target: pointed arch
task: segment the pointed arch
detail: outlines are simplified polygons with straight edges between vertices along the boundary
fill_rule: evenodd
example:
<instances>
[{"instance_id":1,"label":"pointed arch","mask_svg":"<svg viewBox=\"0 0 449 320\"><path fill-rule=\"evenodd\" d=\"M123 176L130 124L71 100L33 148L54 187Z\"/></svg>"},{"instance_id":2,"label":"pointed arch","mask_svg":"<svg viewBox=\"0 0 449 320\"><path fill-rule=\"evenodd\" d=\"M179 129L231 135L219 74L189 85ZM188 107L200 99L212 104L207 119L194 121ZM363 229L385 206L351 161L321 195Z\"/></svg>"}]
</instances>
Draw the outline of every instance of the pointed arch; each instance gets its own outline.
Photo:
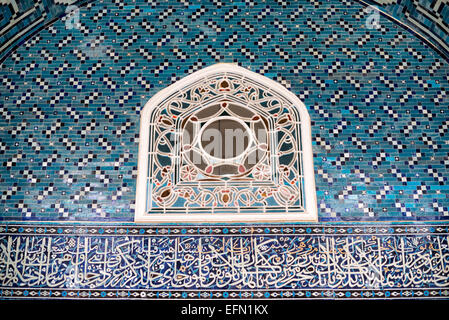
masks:
<instances>
[{"instance_id":1,"label":"pointed arch","mask_svg":"<svg viewBox=\"0 0 449 320\"><path fill-rule=\"evenodd\" d=\"M171 223L194 222L260 222L317 221L317 211L312 148L310 119L307 109L299 98L275 81L234 64L220 63L196 72L163 89L148 101L141 112L135 218L135 222L164 222ZM247 137L244 150L229 157L216 157L205 151L202 133L206 127L225 129L239 127ZM221 143L230 137L227 132Z\"/></svg>"}]
</instances>

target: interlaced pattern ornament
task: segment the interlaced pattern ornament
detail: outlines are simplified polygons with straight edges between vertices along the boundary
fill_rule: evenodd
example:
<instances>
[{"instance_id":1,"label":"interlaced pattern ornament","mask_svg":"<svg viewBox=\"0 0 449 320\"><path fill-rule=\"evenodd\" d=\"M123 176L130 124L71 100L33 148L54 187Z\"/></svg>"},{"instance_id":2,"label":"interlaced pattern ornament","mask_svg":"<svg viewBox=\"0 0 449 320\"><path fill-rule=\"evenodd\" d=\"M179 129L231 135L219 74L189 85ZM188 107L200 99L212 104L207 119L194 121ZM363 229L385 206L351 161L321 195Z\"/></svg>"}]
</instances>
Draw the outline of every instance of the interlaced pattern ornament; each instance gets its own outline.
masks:
<instances>
[{"instance_id":1,"label":"interlaced pattern ornament","mask_svg":"<svg viewBox=\"0 0 449 320\"><path fill-rule=\"evenodd\" d=\"M241 72L245 69L232 65L220 64L205 69L206 75L194 74L179 82L196 75L195 80L166 95L153 106L147 122L143 111L141 130L147 132L149 137L147 149L144 140L140 147L148 151L145 181L144 214L151 220L152 215L182 214L184 218L191 214L204 216L204 221L211 217L227 217L237 221L239 215L262 215L259 221L267 218L269 214L285 214L290 213L307 215L304 175L304 154L302 136L302 124L297 101L293 101L268 84ZM143 168L141 152L139 156L139 176ZM233 145L233 141L239 138L244 142ZM142 205L138 191L137 206ZM138 180L138 190L143 180L141 176ZM210 136L210 132L218 132L219 136ZM217 72L209 72L218 66ZM225 146L234 145L231 150Z\"/></svg>"}]
</instances>

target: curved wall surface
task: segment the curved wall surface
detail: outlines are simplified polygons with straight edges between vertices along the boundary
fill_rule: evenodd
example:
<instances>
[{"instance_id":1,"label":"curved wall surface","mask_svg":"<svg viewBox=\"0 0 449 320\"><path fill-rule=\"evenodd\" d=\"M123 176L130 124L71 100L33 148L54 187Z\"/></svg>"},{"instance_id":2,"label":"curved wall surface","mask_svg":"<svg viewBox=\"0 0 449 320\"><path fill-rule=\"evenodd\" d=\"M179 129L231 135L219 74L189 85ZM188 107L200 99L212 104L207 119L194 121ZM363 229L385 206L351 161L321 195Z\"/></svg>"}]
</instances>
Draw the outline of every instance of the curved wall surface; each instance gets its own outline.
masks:
<instances>
[{"instance_id":1,"label":"curved wall surface","mask_svg":"<svg viewBox=\"0 0 449 320\"><path fill-rule=\"evenodd\" d=\"M384 12L404 23L420 34L420 36L426 39L433 45L445 56L449 57L449 3L444 0L431 1L425 0L404 0L400 1L392 0L367 0L366 3L376 6Z\"/></svg>"},{"instance_id":2,"label":"curved wall surface","mask_svg":"<svg viewBox=\"0 0 449 320\"><path fill-rule=\"evenodd\" d=\"M66 10L70 5L75 4L81 6L88 1L66 0L2 0L0 3L0 61L4 59L7 54L22 44L27 39L45 26L55 21L59 18L66 14Z\"/></svg>"},{"instance_id":3,"label":"curved wall surface","mask_svg":"<svg viewBox=\"0 0 449 320\"><path fill-rule=\"evenodd\" d=\"M80 7L93 0L27 0L23 1L13 0L2 0L0 3L0 61L4 59L9 52L18 46L44 26L52 23L56 20L72 10L71 5L75 5ZM437 50L448 59L449 55L449 6L446 1L442 0L438 1L418 0L361 0L356 2L366 5L371 5L387 15L396 19L410 28L413 32L417 32ZM311 1L316 7L323 3L319 1ZM157 5L157 1L149 1Z\"/></svg>"},{"instance_id":4,"label":"curved wall surface","mask_svg":"<svg viewBox=\"0 0 449 320\"><path fill-rule=\"evenodd\" d=\"M80 25L61 19L27 41L1 64L2 90L2 165L1 181L3 210L0 215L5 220L109 220L132 221L135 192L135 175L140 109L153 94L193 71L218 62L233 62L277 80L304 101L311 115L318 202L321 221L368 220L439 220L448 218L446 181L448 176L447 111L447 85L448 65L430 47L386 18L380 16L379 27L369 27L369 14L358 3L333 1L323 3L243 2L220 3L216 1L197 3L162 2L152 5L145 1L99 1L80 8Z\"/></svg>"},{"instance_id":5,"label":"curved wall surface","mask_svg":"<svg viewBox=\"0 0 449 320\"><path fill-rule=\"evenodd\" d=\"M358 2L333 0L321 1L191 1L99 0L79 7L79 22L76 15L59 19L71 1L23 1L1 0L1 25L14 24L0 39L4 48L0 70L0 298L112 299L359 299L448 298L449 151L449 63L432 46L384 15L377 15ZM279 82L302 100L310 113L319 217L319 223L235 224L133 224L134 216L140 112L147 101L161 90L189 74L219 62L235 63ZM385 10L397 9L395 17L406 12L399 9L412 1L383 2ZM445 0L431 4L444 20L448 12ZM409 16L418 19L408 5Z\"/></svg>"}]
</instances>

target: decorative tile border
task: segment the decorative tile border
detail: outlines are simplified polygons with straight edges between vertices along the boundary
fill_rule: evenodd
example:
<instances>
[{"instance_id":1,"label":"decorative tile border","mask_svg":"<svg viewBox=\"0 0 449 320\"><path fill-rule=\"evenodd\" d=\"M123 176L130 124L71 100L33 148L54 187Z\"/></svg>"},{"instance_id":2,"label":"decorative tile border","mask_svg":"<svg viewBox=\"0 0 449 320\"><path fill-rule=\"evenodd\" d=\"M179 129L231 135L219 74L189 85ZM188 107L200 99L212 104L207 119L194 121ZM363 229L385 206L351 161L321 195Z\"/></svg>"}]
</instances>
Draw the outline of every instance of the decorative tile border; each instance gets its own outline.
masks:
<instances>
[{"instance_id":1,"label":"decorative tile border","mask_svg":"<svg viewBox=\"0 0 449 320\"><path fill-rule=\"evenodd\" d=\"M449 290L429 289L397 290L305 290L298 289L296 290L275 291L263 290L254 291L250 290L208 291L195 290L165 291L123 290L100 290L96 289L88 290L44 289L28 289L18 288L16 289L1 289L0 292L3 298L10 299L78 299L97 299L112 300L121 299L176 300L200 300L251 299L261 300L262 299L273 299L277 300L286 299L295 300L304 299L335 299L346 300L363 299L365 300L372 299L448 299L449 294Z\"/></svg>"},{"instance_id":2,"label":"decorative tile border","mask_svg":"<svg viewBox=\"0 0 449 320\"><path fill-rule=\"evenodd\" d=\"M181 226L122 225L13 225L0 226L0 297L4 299L18 298L97 299L353 299L449 298L449 225L379 225L375 226L353 225L321 225L223 226Z\"/></svg>"}]
</instances>

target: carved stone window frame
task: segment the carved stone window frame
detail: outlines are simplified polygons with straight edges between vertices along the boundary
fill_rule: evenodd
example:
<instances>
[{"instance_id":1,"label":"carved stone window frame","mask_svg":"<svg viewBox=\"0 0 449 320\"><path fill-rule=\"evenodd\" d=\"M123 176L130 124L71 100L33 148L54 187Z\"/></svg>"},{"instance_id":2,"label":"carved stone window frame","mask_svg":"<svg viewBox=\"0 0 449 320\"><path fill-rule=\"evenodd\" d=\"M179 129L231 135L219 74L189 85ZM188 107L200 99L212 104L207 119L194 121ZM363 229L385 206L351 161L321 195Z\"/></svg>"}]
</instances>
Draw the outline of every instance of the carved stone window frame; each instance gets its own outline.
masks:
<instances>
[{"instance_id":1,"label":"carved stone window frame","mask_svg":"<svg viewBox=\"0 0 449 320\"><path fill-rule=\"evenodd\" d=\"M145 105L141 113L139 144L138 167L135 215L135 222L170 223L241 223L286 222L318 221L313 159L310 118L306 107L298 97L275 81L234 64L224 63L218 63L189 75L157 93ZM264 206L258 210L256 206L240 207L236 199L237 207L227 206L220 208L211 206L197 207L198 210L183 207L157 206L153 204L154 191L151 181L155 180L149 174L151 166L152 157L156 153L149 148L154 148L152 135L156 124L155 113L160 112L169 99L186 88L202 81L225 75L236 76L249 83L253 86L257 86L284 101L299 118L296 122L298 126L299 146L298 156L299 166L298 170L300 179L295 178L298 186L298 195L301 206L289 205L278 207ZM282 185L279 185L278 198L284 196L290 186L283 180ZM168 197L168 191L162 195ZM180 171L181 163L176 171ZM179 157L171 157L175 160ZM175 196L173 190L171 195Z\"/></svg>"}]
</instances>

